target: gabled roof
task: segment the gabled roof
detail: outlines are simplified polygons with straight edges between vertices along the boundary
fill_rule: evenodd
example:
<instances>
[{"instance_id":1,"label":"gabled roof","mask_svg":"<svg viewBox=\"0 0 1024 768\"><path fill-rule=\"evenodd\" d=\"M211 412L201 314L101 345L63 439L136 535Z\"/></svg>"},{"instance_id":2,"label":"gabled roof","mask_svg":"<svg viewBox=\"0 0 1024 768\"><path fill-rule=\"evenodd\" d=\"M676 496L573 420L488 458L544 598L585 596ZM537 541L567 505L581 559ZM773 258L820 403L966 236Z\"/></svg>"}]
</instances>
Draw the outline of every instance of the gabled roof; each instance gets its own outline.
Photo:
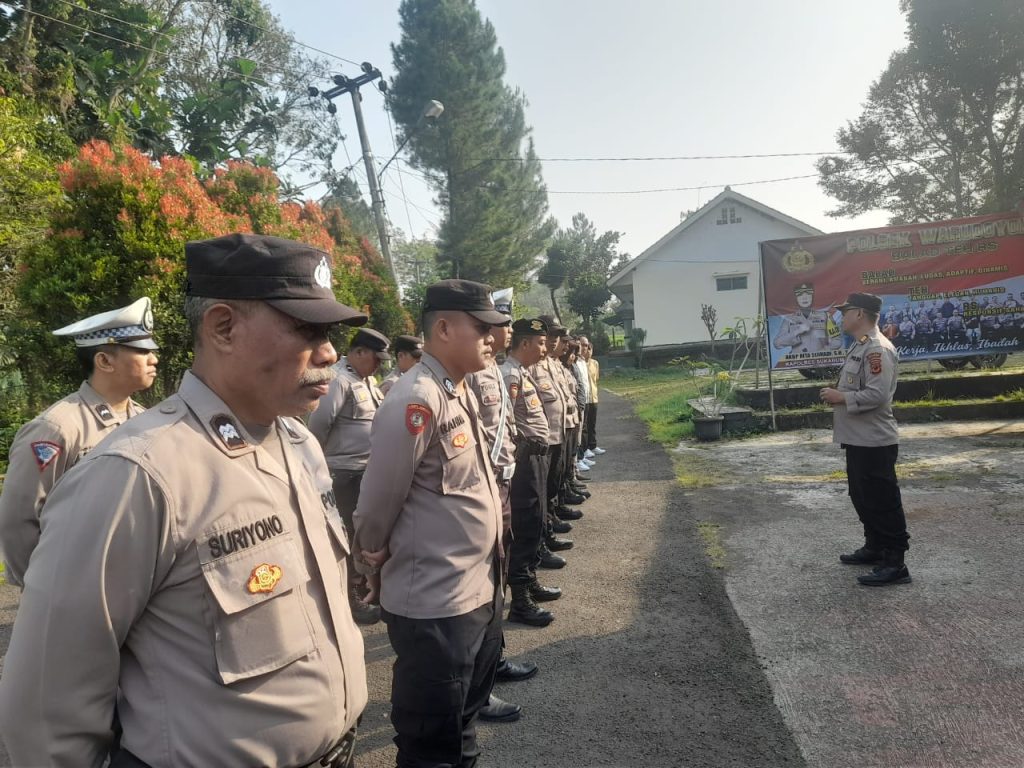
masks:
<instances>
[{"instance_id":1,"label":"gabled roof","mask_svg":"<svg viewBox=\"0 0 1024 768\"><path fill-rule=\"evenodd\" d=\"M767 217L787 224L810 235L825 234L820 230L735 191L727 186L723 191L680 223L652 245L625 265L606 282L610 288L620 280L641 262L645 260L702 218L719 207L722 203L730 200L746 206Z\"/></svg>"}]
</instances>

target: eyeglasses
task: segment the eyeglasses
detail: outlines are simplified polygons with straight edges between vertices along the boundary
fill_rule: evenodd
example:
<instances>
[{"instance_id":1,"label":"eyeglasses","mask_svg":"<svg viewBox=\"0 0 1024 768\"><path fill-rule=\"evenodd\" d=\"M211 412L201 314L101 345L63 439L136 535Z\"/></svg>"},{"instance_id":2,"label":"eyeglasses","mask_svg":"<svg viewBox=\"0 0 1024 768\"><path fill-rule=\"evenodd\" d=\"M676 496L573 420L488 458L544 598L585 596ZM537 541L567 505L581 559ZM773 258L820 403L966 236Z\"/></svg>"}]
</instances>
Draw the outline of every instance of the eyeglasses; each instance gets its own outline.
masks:
<instances>
[{"instance_id":1,"label":"eyeglasses","mask_svg":"<svg viewBox=\"0 0 1024 768\"><path fill-rule=\"evenodd\" d=\"M813 296L813 290L798 290L794 292L795 296Z\"/></svg>"}]
</instances>

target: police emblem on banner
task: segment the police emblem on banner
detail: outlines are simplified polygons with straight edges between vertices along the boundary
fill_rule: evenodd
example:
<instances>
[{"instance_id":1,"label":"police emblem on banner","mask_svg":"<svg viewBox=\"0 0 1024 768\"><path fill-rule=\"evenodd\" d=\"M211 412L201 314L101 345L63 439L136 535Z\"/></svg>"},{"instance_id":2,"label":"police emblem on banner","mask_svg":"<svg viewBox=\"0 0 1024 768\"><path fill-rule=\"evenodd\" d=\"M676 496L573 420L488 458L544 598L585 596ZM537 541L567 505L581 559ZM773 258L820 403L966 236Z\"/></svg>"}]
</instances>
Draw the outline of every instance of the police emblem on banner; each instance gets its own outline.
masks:
<instances>
[{"instance_id":1,"label":"police emblem on banner","mask_svg":"<svg viewBox=\"0 0 1024 768\"><path fill-rule=\"evenodd\" d=\"M802 248L797 241L782 258L782 266L786 271L791 273L808 271L814 267L815 261L814 255Z\"/></svg>"}]
</instances>

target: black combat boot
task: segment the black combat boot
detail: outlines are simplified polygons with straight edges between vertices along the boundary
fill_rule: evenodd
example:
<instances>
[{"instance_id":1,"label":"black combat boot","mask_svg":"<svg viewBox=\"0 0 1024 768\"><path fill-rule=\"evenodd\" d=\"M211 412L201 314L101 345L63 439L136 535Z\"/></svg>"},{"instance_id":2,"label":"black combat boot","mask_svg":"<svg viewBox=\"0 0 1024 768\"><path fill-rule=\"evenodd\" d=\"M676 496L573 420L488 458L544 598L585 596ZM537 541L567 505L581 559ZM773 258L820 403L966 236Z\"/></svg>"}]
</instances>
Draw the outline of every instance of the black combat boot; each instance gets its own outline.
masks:
<instances>
[{"instance_id":1,"label":"black combat boot","mask_svg":"<svg viewBox=\"0 0 1024 768\"><path fill-rule=\"evenodd\" d=\"M904 563L904 552L895 550L883 550L881 564L877 566L869 573L856 577L859 583L866 586L881 586L910 583L912 580L908 569Z\"/></svg>"},{"instance_id":2,"label":"black combat boot","mask_svg":"<svg viewBox=\"0 0 1024 768\"><path fill-rule=\"evenodd\" d=\"M540 602L551 601L559 599L562 594L560 588L541 585L535 576L528 585L530 595L535 602Z\"/></svg>"},{"instance_id":3,"label":"black combat boot","mask_svg":"<svg viewBox=\"0 0 1024 768\"><path fill-rule=\"evenodd\" d=\"M530 594L529 584L511 584L512 599L509 614L509 620L533 626L543 627L549 625L555 617L551 612L539 607Z\"/></svg>"},{"instance_id":4,"label":"black combat boot","mask_svg":"<svg viewBox=\"0 0 1024 768\"><path fill-rule=\"evenodd\" d=\"M555 514L559 519L571 521L579 519L583 517L582 511L569 507L563 505L555 506Z\"/></svg>"},{"instance_id":5,"label":"black combat boot","mask_svg":"<svg viewBox=\"0 0 1024 768\"><path fill-rule=\"evenodd\" d=\"M573 548L574 542L570 539L559 538L553 535L546 535L544 541L549 551L554 552L569 550Z\"/></svg>"},{"instance_id":6,"label":"black combat boot","mask_svg":"<svg viewBox=\"0 0 1024 768\"><path fill-rule=\"evenodd\" d=\"M866 544L854 552L847 554L841 554L839 558L840 562L844 564L861 565L873 565L882 563L882 551L871 548Z\"/></svg>"},{"instance_id":7,"label":"black combat boot","mask_svg":"<svg viewBox=\"0 0 1024 768\"><path fill-rule=\"evenodd\" d=\"M570 489L563 490L562 498L563 504L581 504L586 501L586 497Z\"/></svg>"},{"instance_id":8,"label":"black combat boot","mask_svg":"<svg viewBox=\"0 0 1024 768\"><path fill-rule=\"evenodd\" d=\"M571 523L559 519L551 524L551 530L553 533L562 534L569 533L573 527Z\"/></svg>"},{"instance_id":9,"label":"black combat boot","mask_svg":"<svg viewBox=\"0 0 1024 768\"><path fill-rule=\"evenodd\" d=\"M538 554L540 559L539 566L546 569L559 569L565 567L567 561L561 556L551 552L543 542L539 547Z\"/></svg>"}]
</instances>

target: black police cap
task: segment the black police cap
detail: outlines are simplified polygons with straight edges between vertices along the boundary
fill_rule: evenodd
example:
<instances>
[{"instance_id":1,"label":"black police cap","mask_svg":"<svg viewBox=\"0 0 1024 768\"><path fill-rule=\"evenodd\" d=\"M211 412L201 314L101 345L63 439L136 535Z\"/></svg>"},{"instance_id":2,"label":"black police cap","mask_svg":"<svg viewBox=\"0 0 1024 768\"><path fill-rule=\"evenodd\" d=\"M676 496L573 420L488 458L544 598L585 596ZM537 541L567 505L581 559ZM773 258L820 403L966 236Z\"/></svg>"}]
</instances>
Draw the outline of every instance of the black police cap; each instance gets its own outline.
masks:
<instances>
[{"instance_id":1,"label":"black police cap","mask_svg":"<svg viewBox=\"0 0 1024 768\"><path fill-rule=\"evenodd\" d=\"M415 354L422 353L423 341L418 337L404 334L396 337L392 343L391 350L393 353L404 352Z\"/></svg>"},{"instance_id":2,"label":"black police cap","mask_svg":"<svg viewBox=\"0 0 1024 768\"><path fill-rule=\"evenodd\" d=\"M548 336L563 336L567 334L567 328L559 323L559 321L552 315L542 315L538 317L548 327Z\"/></svg>"},{"instance_id":3,"label":"black police cap","mask_svg":"<svg viewBox=\"0 0 1024 768\"><path fill-rule=\"evenodd\" d=\"M491 298L491 290L489 286L468 280L448 279L427 286L423 308L424 313L434 311L464 311L488 325L500 326L509 324L509 317L495 310L494 304Z\"/></svg>"},{"instance_id":4,"label":"black police cap","mask_svg":"<svg viewBox=\"0 0 1024 768\"><path fill-rule=\"evenodd\" d=\"M512 331L514 336L525 336L529 335L538 336L548 336L548 328L545 322L537 317L532 319L520 319L512 323Z\"/></svg>"},{"instance_id":5,"label":"black police cap","mask_svg":"<svg viewBox=\"0 0 1024 768\"><path fill-rule=\"evenodd\" d=\"M327 253L307 244L275 237L251 234L232 234L223 237L187 243L185 247L187 276L186 295L222 299L260 300L293 317L306 322L321 324L344 323L355 327L368 321L366 315L337 301L332 290L331 258Z\"/></svg>"},{"instance_id":6,"label":"black police cap","mask_svg":"<svg viewBox=\"0 0 1024 768\"><path fill-rule=\"evenodd\" d=\"M841 304L837 307L841 312L851 308L860 308L878 315L882 306L882 299L877 295L866 293L851 293L845 303Z\"/></svg>"},{"instance_id":7,"label":"black police cap","mask_svg":"<svg viewBox=\"0 0 1024 768\"><path fill-rule=\"evenodd\" d=\"M353 336L350 342L349 348L362 347L374 351L379 360L390 360L391 357L387 350L390 345L390 340L385 336L376 330L369 328L360 328Z\"/></svg>"}]
</instances>

